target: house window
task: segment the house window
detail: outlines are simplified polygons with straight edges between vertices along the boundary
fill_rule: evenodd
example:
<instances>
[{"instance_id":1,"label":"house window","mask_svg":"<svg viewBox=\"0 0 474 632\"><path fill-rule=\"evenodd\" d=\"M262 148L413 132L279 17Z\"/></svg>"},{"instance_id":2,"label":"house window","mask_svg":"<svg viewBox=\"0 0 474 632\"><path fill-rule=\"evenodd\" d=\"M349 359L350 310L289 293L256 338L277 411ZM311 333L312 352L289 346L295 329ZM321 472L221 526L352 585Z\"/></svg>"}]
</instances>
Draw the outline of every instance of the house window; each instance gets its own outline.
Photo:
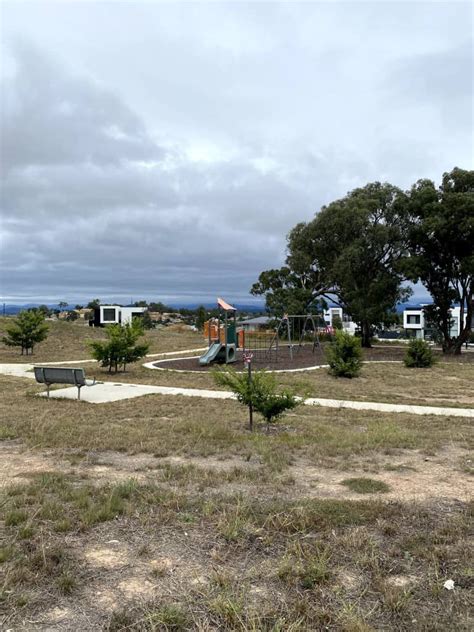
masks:
<instances>
[{"instance_id":1,"label":"house window","mask_svg":"<svg viewBox=\"0 0 474 632\"><path fill-rule=\"evenodd\" d=\"M116 308L105 308L103 311L103 321L106 322L115 321L116 316L115 309Z\"/></svg>"},{"instance_id":2,"label":"house window","mask_svg":"<svg viewBox=\"0 0 474 632\"><path fill-rule=\"evenodd\" d=\"M412 325L421 323L421 320L420 315L408 315L407 318L407 324L411 324Z\"/></svg>"}]
</instances>

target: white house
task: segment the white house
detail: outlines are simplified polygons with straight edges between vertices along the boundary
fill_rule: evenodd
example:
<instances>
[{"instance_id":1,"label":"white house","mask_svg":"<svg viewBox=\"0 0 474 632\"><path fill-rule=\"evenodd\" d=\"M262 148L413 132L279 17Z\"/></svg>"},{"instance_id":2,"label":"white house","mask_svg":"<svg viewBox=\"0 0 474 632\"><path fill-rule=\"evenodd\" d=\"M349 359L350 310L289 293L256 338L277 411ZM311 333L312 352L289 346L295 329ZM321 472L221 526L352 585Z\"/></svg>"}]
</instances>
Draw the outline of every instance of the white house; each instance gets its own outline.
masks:
<instances>
[{"instance_id":1,"label":"white house","mask_svg":"<svg viewBox=\"0 0 474 632\"><path fill-rule=\"evenodd\" d=\"M141 317L146 310L146 307L124 307L117 305L101 305L94 309L93 316L89 322L89 326L103 326L111 324L124 324L131 323L134 317Z\"/></svg>"},{"instance_id":2,"label":"white house","mask_svg":"<svg viewBox=\"0 0 474 632\"><path fill-rule=\"evenodd\" d=\"M408 307L403 310L403 328L406 332L408 334L418 338L424 339L425 335L425 323L424 306Z\"/></svg>"},{"instance_id":3,"label":"white house","mask_svg":"<svg viewBox=\"0 0 474 632\"><path fill-rule=\"evenodd\" d=\"M343 309L340 307L331 307L325 310L323 315L325 323L329 326L334 327L334 319L339 318L342 323L343 330L352 335L354 335L357 328L357 324L352 321L348 315L344 313Z\"/></svg>"},{"instance_id":4,"label":"white house","mask_svg":"<svg viewBox=\"0 0 474 632\"><path fill-rule=\"evenodd\" d=\"M429 304L422 304L417 306L405 308L403 312L403 328L408 334L421 339L429 337L433 329L427 321L424 310ZM451 316L452 320L450 334L453 338L459 336L460 332L461 309L460 306L456 306L451 309ZM464 314L464 325L466 322L466 314Z\"/></svg>"}]
</instances>

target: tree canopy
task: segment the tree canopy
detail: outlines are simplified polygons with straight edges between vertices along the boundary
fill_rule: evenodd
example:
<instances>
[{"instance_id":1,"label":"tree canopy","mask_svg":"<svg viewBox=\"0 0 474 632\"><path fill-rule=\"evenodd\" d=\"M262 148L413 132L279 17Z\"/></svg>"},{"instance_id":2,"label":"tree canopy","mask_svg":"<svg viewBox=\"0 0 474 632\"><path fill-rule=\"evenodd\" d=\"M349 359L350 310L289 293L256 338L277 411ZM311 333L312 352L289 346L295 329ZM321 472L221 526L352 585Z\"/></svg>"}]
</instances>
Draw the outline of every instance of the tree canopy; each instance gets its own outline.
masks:
<instances>
[{"instance_id":1,"label":"tree canopy","mask_svg":"<svg viewBox=\"0 0 474 632\"><path fill-rule=\"evenodd\" d=\"M272 311L276 308L290 311L295 304L306 313L310 306L325 298L336 301L361 327L363 346L369 346L372 328L384 320L385 315L409 295L410 290L401 286L403 279L400 263L406 253L405 219L406 197L401 190L391 185L376 182L354 190L345 197L326 206L310 222L297 224L288 236L288 247L286 264L282 269L263 272L250 291L254 294L265 294L268 309Z\"/></svg>"},{"instance_id":2,"label":"tree canopy","mask_svg":"<svg viewBox=\"0 0 474 632\"><path fill-rule=\"evenodd\" d=\"M15 320L6 329L6 335L1 340L8 346L16 346L21 348L21 354L33 353L35 345L46 339L48 331L48 327L44 321L44 313L39 310L29 310L20 312Z\"/></svg>"},{"instance_id":3,"label":"tree canopy","mask_svg":"<svg viewBox=\"0 0 474 632\"><path fill-rule=\"evenodd\" d=\"M107 367L110 373L113 367L116 373L120 365L125 372L127 364L135 362L145 356L149 349L148 343L137 344L138 340L145 333L139 320L135 318L131 323L121 324L113 324L106 327L107 341L93 341L89 343L91 348L92 357L99 361L103 367Z\"/></svg>"},{"instance_id":4,"label":"tree canopy","mask_svg":"<svg viewBox=\"0 0 474 632\"><path fill-rule=\"evenodd\" d=\"M414 281L421 281L433 298L433 305L426 310L427 316L441 333L444 351L459 353L463 343L469 339L474 311L473 305L474 291L474 172L455 168L450 172L444 174L439 189L431 180L419 180L410 190L408 210L408 233L410 254L405 263L405 269L408 277ZM452 308L457 303L460 307L459 336L452 335Z\"/></svg>"}]
</instances>

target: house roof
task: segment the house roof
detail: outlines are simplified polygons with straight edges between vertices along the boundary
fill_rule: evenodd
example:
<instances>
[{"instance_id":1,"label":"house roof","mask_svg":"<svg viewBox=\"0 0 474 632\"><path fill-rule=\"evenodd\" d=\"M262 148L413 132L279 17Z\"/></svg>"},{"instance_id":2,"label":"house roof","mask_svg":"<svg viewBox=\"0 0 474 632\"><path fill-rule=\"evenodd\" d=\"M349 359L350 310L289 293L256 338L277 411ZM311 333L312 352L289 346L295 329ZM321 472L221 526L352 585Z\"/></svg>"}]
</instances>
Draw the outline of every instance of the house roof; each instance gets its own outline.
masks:
<instances>
[{"instance_id":1,"label":"house roof","mask_svg":"<svg viewBox=\"0 0 474 632\"><path fill-rule=\"evenodd\" d=\"M272 319L270 317L264 316L259 316L261 317L256 317L242 321L241 321L237 324L241 325L265 325L269 323Z\"/></svg>"}]
</instances>

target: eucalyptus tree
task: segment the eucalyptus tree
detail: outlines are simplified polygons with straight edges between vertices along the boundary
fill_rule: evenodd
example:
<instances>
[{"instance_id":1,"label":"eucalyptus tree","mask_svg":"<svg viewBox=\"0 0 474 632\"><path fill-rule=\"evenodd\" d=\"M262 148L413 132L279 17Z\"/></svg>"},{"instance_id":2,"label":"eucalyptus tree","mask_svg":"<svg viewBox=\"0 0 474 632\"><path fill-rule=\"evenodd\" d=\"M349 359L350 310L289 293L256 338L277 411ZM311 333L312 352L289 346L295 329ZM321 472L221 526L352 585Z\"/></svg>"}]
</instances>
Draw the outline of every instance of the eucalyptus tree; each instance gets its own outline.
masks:
<instances>
[{"instance_id":1,"label":"eucalyptus tree","mask_svg":"<svg viewBox=\"0 0 474 632\"><path fill-rule=\"evenodd\" d=\"M322 299L333 300L341 306L360 327L363 346L369 347L374 326L382 322L387 315L395 309L397 303L405 300L411 294L411 289L401 286L404 280L402 263L407 254L406 245L406 217L407 197L401 190L387 183L375 182L354 190L341 199L326 206L309 222L297 224L288 235L286 264L282 269L263 272L251 290L252 294L265 294L268 310L283 306L289 309L294 302L305 308Z\"/></svg>"},{"instance_id":2,"label":"eucalyptus tree","mask_svg":"<svg viewBox=\"0 0 474 632\"><path fill-rule=\"evenodd\" d=\"M462 345L470 338L474 312L474 172L455 168L442 176L442 184L437 188L431 180L420 180L414 185L409 193L408 217L409 257L404 264L407 274L414 282L419 281L426 287L433 300L433 305L426 309L427 317L441 334L444 353L460 354ZM452 309L456 304L460 306L460 318L458 335L453 335L453 326Z\"/></svg>"}]
</instances>

